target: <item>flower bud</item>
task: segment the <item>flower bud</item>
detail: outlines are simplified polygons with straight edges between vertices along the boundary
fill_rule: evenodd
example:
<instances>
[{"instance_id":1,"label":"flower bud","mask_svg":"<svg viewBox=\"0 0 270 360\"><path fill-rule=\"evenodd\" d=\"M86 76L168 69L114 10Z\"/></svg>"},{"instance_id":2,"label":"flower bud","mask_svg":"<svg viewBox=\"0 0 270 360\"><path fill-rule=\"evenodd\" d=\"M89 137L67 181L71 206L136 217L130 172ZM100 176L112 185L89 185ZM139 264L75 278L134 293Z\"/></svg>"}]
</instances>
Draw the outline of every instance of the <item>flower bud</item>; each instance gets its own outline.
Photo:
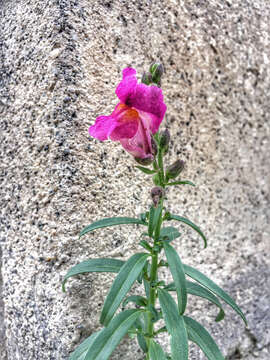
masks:
<instances>
[{"instance_id":1,"label":"flower bud","mask_svg":"<svg viewBox=\"0 0 270 360\"><path fill-rule=\"evenodd\" d=\"M142 77L141 82L147 85L151 84L152 80L152 76L150 72L144 72Z\"/></svg>"},{"instance_id":2,"label":"flower bud","mask_svg":"<svg viewBox=\"0 0 270 360\"><path fill-rule=\"evenodd\" d=\"M154 187L151 191L151 196L155 207L157 207L158 204L160 200L164 194L164 192L162 188L158 186Z\"/></svg>"},{"instance_id":3,"label":"flower bud","mask_svg":"<svg viewBox=\"0 0 270 360\"><path fill-rule=\"evenodd\" d=\"M153 161L153 158L151 157L143 158L139 158L135 157L135 159L134 157L135 161L141 165L146 166L150 165Z\"/></svg>"},{"instance_id":4,"label":"flower bud","mask_svg":"<svg viewBox=\"0 0 270 360\"><path fill-rule=\"evenodd\" d=\"M162 133L161 131L160 138L160 147L166 151L168 150L168 146L170 141L170 134L168 130L169 129L165 129Z\"/></svg>"},{"instance_id":5,"label":"flower bud","mask_svg":"<svg viewBox=\"0 0 270 360\"><path fill-rule=\"evenodd\" d=\"M173 164L168 167L166 171L166 179L174 179L181 173L184 168L185 162L181 160L176 160Z\"/></svg>"},{"instance_id":6,"label":"flower bud","mask_svg":"<svg viewBox=\"0 0 270 360\"><path fill-rule=\"evenodd\" d=\"M161 78L164 72L164 68L162 64L158 63L152 63L149 70L152 76L152 82L158 84L156 85L160 86Z\"/></svg>"}]
</instances>

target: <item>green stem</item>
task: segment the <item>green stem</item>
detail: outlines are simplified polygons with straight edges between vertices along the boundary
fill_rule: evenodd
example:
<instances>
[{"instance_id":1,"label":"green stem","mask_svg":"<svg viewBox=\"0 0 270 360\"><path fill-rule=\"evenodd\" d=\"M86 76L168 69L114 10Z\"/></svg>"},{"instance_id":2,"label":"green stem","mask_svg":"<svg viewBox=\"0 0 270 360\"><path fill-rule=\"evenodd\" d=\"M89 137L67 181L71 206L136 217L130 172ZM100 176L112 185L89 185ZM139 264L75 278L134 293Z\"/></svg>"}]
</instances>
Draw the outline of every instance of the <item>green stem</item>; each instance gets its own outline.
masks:
<instances>
[{"instance_id":1,"label":"green stem","mask_svg":"<svg viewBox=\"0 0 270 360\"><path fill-rule=\"evenodd\" d=\"M148 304L154 307L155 307L156 299L156 286L154 285L157 280L158 260L158 254L159 254L158 250L153 250L152 257L152 261L150 275L150 292L149 297ZM147 333L151 339L152 335L153 337L154 331L154 325L152 321L152 314L148 311L148 316ZM154 239L154 248L157 243L160 235L160 231L162 223L162 212L161 212L157 226L155 230ZM163 197L160 202L160 205L163 206ZM148 341L148 347L149 345L149 339Z\"/></svg>"},{"instance_id":2,"label":"green stem","mask_svg":"<svg viewBox=\"0 0 270 360\"><path fill-rule=\"evenodd\" d=\"M150 292L148 301L148 305L155 307L156 300L157 294L157 289L155 285L158 277L158 260L159 250L153 250L152 255L152 261L150 273ZM159 148L158 154L158 158L159 176L161 187L165 188L164 172L163 165L163 150ZM154 233L154 244L153 249L155 249L155 244L156 246L160 235L161 226L163 221L162 210ZM154 325L152 321L152 313L148 312L147 335L148 333L149 339L154 336ZM163 206L164 197L162 197L159 204L162 208ZM149 360L149 352L146 359ZM149 347L150 340L147 341Z\"/></svg>"},{"instance_id":3,"label":"green stem","mask_svg":"<svg viewBox=\"0 0 270 360\"><path fill-rule=\"evenodd\" d=\"M163 157L164 153L162 149L159 149L158 152L158 159L159 171L159 175L160 183L163 188L165 188L164 170L163 167Z\"/></svg>"}]
</instances>

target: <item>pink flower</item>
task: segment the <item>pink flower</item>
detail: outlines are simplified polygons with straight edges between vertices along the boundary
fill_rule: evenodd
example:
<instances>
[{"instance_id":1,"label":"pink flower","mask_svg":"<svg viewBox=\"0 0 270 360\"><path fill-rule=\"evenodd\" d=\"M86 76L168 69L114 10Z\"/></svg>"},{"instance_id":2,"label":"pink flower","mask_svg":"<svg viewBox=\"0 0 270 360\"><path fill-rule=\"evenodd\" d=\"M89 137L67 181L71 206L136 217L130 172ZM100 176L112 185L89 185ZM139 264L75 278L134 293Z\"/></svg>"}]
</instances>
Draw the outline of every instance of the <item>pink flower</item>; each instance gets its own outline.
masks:
<instances>
[{"instance_id":1,"label":"pink flower","mask_svg":"<svg viewBox=\"0 0 270 360\"><path fill-rule=\"evenodd\" d=\"M152 151L151 136L157 132L165 114L166 110L166 106L163 101L163 97L162 90L156 86L149 86L142 83L137 84L136 70L132 68L127 68L123 70L123 78L116 90L116 94L121 102L117 104L112 114L108 116L98 116L94 125L89 128L90 135L102 141L109 138L114 141L119 141L126 150L135 157L142 159L153 158Z\"/></svg>"}]
</instances>

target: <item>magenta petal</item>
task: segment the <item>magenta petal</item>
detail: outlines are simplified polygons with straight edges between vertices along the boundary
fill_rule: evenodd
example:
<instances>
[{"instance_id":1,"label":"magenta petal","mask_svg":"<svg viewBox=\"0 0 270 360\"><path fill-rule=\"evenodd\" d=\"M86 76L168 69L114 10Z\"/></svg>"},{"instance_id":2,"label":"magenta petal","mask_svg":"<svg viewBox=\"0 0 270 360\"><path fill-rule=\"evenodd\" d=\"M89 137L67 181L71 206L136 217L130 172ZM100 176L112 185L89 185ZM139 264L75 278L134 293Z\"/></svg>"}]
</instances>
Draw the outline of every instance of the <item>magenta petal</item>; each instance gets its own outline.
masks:
<instances>
[{"instance_id":1,"label":"magenta petal","mask_svg":"<svg viewBox=\"0 0 270 360\"><path fill-rule=\"evenodd\" d=\"M126 68L122 71L123 78L128 77L126 76L131 76L136 75L136 70L132 68L128 68L130 67Z\"/></svg>"},{"instance_id":2,"label":"magenta petal","mask_svg":"<svg viewBox=\"0 0 270 360\"><path fill-rule=\"evenodd\" d=\"M153 133L157 131L161 122L162 121L166 111L166 106L163 101L163 97L162 90L156 86L148 86L144 84L138 84L133 98L129 100L131 101L129 105L139 110L155 115L153 118L153 122L151 126Z\"/></svg>"},{"instance_id":3,"label":"magenta petal","mask_svg":"<svg viewBox=\"0 0 270 360\"><path fill-rule=\"evenodd\" d=\"M144 149L138 146L137 145L135 141L134 143L134 139L121 139L120 142L124 149L128 152L135 157L140 158L142 159L146 157L147 155L144 150Z\"/></svg>"},{"instance_id":4,"label":"magenta petal","mask_svg":"<svg viewBox=\"0 0 270 360\"><path fill-rule=\"evenodd\" d=\"M116 123L113 131L111 132L110 137L112 140L117 141L123 138L132 138L136 134L140 120L139 114L137 110L130 108L126 105L122 103L119 103L115 108L114 112L112 114Z\"/></svg>"},{"instance_id":5,"label":"magenta petal","mask_svg":"<svg viewBox=\"0 0 270 360\"><path fill-rule=\"evenodd\" d=\"M129 139L120 139L120 141L122 145L125 149L127 151L134 156L142 159L150 157L150 158L154 157L152 155L151 134L149 130L149 124L148 119L140 119L138 129L134 137Z\"/></svg>"},{"instance_id":6,"label":"magenta petal","mask_svg":"<svg viewBox=\"0 0 270 360\"><path fill-rule=\"evenodd\" d=\"M134 137L135 133L136 134L138 127L138 122L136 121L131 121L133 122L123 123L118 123L113 130L110 135L110 139L114 141L118 141L124 138L128 139Z\"/></svg>"},{"instance_id":7,"label":"magenta petal","mask_svg":"<svg viewBox=\"0 0 270 360\"><path fill-rule=\"evenodd\" d=\"M118 97L122 103L126 103L129 98L132 97L136 89L137 81L137 79L135 75L136 71L135 70L130 68L126 68L123 72L123 79L119 84L117 87L115 92Z\"/></svg>"},{"instance_id":8,"label":"magenta petal","mask_svg":"<svg viewBox=\"0 0 270 360\"><path fill-rule=\"evenodd\" d=\"M113 130L116 124L115 123L115 119L111 116L99 116L96 120L95 124L89 127L89 134L94 137L102 141L107 140L110 135L110 134Z\"/></svg>"}]
</instances>

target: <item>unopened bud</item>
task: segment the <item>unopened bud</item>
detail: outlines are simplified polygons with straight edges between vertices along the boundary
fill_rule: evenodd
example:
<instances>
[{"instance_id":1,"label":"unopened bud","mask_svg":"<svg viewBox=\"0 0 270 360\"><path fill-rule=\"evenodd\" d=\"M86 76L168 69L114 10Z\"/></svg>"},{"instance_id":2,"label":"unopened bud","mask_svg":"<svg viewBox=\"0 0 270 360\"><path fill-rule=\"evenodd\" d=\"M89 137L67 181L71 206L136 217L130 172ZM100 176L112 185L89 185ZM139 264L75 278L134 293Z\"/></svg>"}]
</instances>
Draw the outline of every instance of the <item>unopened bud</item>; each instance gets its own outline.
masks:
<instances>
[{"instance_id":1,"label":"unopened bud","mask_svg":"<svg viewBox=\"0 0 270 360\"><path fill-rule=\"evenodd\" d=\"M157 62L155 64L155 62L150 65L150 69L149 70L152 75L153 76L157 76L161 77L162 76L164 72L164 68L162 64Z\"/></svg>"},{"instance_id":2,"label":"unopened bud","mask_svg":"<svg viewBox=\"0 0 270 360\"><path fill-rule=\"evenodd\" d=\"M168 147L170 140L170 134L168 130L169 129L166 129L161 133L160 138L160 147L166 151L167 149L168 151Z\"/></svg>"},{"instance_id":3,"label":"unopened bud","mask_svg":"<svg viewBox=\"0 0 270 360\"><path fill-rule=\"evenodd\" d=\"M181 160L177 160L171 165L167 168L166 173L166 179L174 179L183 171L185 163Z\"/></svg>"},{"instance_id":4,"label":"unopened bud","mask_svg":"<svg viewBox=\"0 0 270 360\"><path fill-rule=\"evenodd\" d=\"M134 157L135 161L141 165L146 166L150 165L153 161L153 158L151 157L143 158L139 158L135 157L135 159Z\"/></svg>"},{"instance_id":5,"label":"unopened bud","mask_svg":"<svg viewBox=\"0 0 270 360\"><path fill-rule=\"evenodd\" d=\"M151 196L155 207L157 207L158 204L164 194L164 192L162 188L158 186L154 187L151 191Z\"/></svg>"},{"instance_id":6,"label":"unopened bud","mask_svg":"<svg viewBox=\"0 0 270 360\"><path fill-rule=\"evenodd\" d=\"M141 82L147 85L149 85L152 81L152 76L150 72L144 72L142 77Z\"/></svg>"},{"instance_id":7,"label":"unopened bud","mask_svg":"<svg viewBox=\"0 0 270 360\"><path fill-rule=\"evenodd\" d=\"M156 85L160 86L161 78L164 72L164 68L162 64L158 63L152 63L149 70L152 76L152 82L158 84Z\"/></svg>"},{"instance_id":8,"label":"unopened bud","mask_svg":"<svg viewBox=\"0 0 270 360\"><path fill-rule=\"evenodd\" d=\"M153 137L152 135L151 137L151 141L152 151L152 155L155 157L157 155L158 151L158 147L156 142L154 138Z\"/></svg>"}]
</instances>

